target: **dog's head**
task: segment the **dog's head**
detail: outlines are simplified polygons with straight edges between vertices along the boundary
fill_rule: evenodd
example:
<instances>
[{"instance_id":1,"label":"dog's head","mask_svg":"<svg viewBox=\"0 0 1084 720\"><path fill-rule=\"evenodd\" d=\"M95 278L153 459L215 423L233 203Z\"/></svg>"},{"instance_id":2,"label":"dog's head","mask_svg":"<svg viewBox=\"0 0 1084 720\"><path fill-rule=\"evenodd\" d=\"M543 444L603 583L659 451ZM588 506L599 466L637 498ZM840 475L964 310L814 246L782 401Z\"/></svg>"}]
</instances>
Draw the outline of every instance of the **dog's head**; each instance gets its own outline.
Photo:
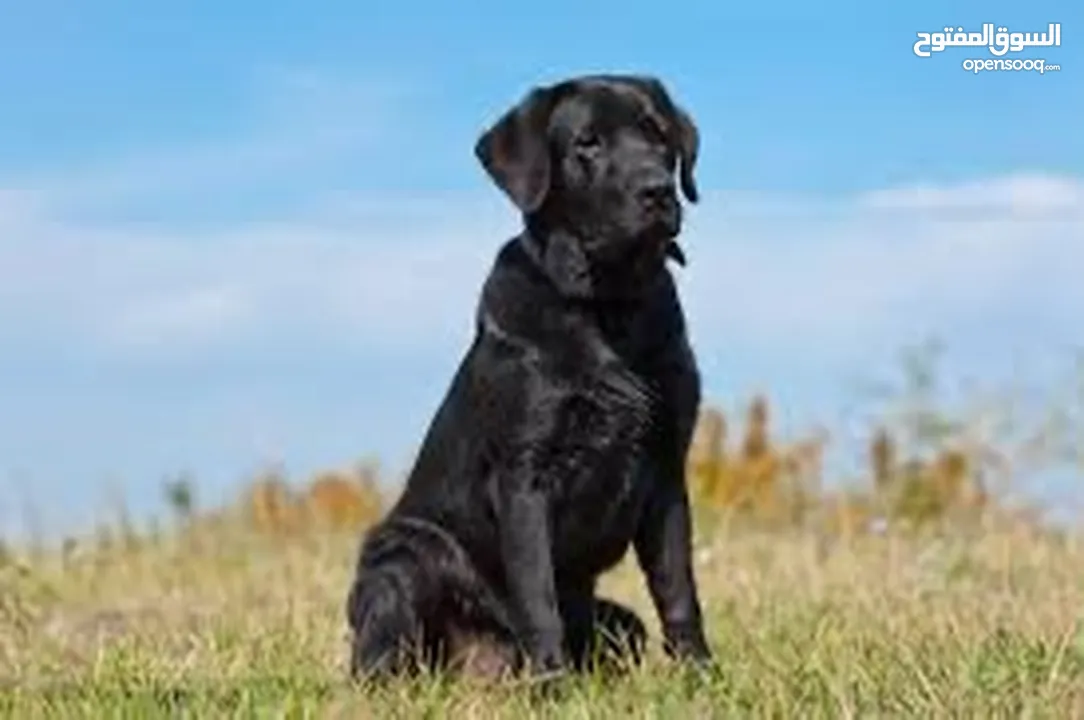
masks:
<instances>
[{"instance_id":1,"label":"dog's head","mask_svg":"<svg viewBox=\"0 0 1084 720\"><path fill-rule=\"evenodd\" d=\"M698 130L689 115L673 102L662 83L649 76L595 75L571 79L552 86L536 88L479 138L474 152L489 175L523 213L531 225L565 232L577 239L587 262L596 267L630 263L662 266L667 254L684 264L684 256L674 241L681 229L682 211L677 191L678 183L687 200L695 202L698 196L694 173L699 144Z\"/></svg>"}]
</instances>

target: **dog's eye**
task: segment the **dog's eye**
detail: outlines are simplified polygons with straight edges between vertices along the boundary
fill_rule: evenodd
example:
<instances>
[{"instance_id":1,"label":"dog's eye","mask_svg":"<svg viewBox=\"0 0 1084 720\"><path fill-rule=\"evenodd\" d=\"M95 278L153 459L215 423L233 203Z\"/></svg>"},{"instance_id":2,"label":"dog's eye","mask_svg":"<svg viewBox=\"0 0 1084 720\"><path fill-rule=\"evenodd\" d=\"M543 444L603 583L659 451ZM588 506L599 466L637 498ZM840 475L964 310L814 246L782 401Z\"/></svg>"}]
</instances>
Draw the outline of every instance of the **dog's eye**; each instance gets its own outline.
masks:
<instances>
[{"instance_id":1,"label":"dog's eye","mask_svg":"<svg viewBox=\"0 0 1084 720\"><path fill-rule=\"evenodd\" d=\"M576 148L581 151L589 153L597 151L602 146L601 138L595 132L587 132L578 136L575 141Z\"/></svg>"},{"instance_id":2,"label":"dog's eye","mask_svg":"<svg viewBox=\"0 0 1084 720\"><path fill-rule=\"evenodd\" d=\"M659 144L666 144L667 139L665 134L656 122L646 118L641 121L640 126L641 130L646 138L651 142Z\"/></svg>"}]
</instances>

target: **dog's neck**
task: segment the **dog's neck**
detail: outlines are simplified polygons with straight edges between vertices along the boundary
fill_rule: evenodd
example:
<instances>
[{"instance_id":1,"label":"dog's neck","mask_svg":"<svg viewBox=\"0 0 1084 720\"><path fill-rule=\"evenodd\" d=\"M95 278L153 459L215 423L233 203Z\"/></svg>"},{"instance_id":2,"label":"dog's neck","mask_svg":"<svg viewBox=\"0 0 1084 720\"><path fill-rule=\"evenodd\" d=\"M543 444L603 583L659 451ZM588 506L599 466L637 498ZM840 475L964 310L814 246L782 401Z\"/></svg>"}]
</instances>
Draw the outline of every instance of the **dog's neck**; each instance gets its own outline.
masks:
<instances>
[{"instance_id":1,"label":"dog's neck","mask_svg":"<svg viewBox=\"0 0 1084 720\"><path fill-rule=\"evenodd\" d=\"M558 293L565 298L584 301L596 298L595 284L591 274L589 262L582 250L576 237L564 231L552 231L544 230L528 220L526 228L519 238L519 242L527 256L555 287Z\"/></svg>"},{"instance_id":2,"label":"dog's neck","mask_svg":"<svg viewBox=\"0 0 1084 720\"><path fill-rule=\"evenodd\" d=\"M590 304L597 303L637 303L649 294L655 284L667 271L664 264L660 264L657 273L649 277L636 277L633 271L626 273L613 269L607 271L605 279L593 265L584 250L582 240L571 232L562 228L548 228L528 216L525 227L518 240L525 253L554 286L559 294L566 299Z\"/></svg>"}]
</instances>

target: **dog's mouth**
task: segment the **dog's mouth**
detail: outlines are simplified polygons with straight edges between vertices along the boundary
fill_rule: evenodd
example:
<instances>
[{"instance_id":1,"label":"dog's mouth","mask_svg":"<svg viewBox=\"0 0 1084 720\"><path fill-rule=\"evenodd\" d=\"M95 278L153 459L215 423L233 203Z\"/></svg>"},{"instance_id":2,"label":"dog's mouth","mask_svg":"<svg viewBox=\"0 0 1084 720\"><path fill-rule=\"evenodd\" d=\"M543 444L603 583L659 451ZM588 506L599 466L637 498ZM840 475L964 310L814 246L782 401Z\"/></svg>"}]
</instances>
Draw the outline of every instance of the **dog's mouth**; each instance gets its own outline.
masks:
<instances>
[{"instance_id":1,"label":"dog's mouth","mask_svg":"<svg viewBox=\"0 0 1084 720\"><path fill-rule=\"evenodd\" d=\"M684 250L678 242L672 225L664 223L659 223L651 231L641 236L640 245L642 250L638 253L641 261L664 263L668 259L675 261L680 267L686 267L687 260Z\"/></svg>"},{"instance_id":2,"label":"dog's mouth","mask_svg":"<svg viewBox=\"0 0 1084 720\"><path fill-rule=\"evenodd\" d=\"M680 211L675 209L669 212L663 212L652 222L643 239L655 247L659 259L671 258L684 268L687 261L683 248L677 242L681 224Z\"/></svg>"},{"instance_id":3,"label":"dog's mouth","mask_svg":"<svg viewBox=\"0 0 1084 720\"><path fill-rule=\"evenodd\" d=\"M646 231L644 235L664 242L673 241L680 232L682 223L682 214L680 206L675 197L672 202L667 202L654 209L648 214Z\"/></svg>"}]
</instances>

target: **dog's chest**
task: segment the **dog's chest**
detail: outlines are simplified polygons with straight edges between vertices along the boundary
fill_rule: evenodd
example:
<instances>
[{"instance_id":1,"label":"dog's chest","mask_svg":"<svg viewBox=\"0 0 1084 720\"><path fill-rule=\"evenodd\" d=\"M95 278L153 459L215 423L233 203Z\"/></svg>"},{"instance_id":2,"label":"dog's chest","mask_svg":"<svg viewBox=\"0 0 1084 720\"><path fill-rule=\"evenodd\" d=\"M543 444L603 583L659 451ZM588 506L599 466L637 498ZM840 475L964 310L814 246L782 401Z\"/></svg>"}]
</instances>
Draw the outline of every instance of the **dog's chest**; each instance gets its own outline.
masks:
<instances>
[{"instance_id":1,"label":"dog's chest","mask_svg":"<svg viewBox=\"0 0 1084 720\"><path fill-rule=\"evenodd\" d=\"M637 371L615 351L601 369L573 384L564 399L560 416L566 424L556 436L562 439L554 459L559 468L555 475L558 484L554 523L558 565L566 562L575 568L590 565L599 570L613 564L623 555L637 528L643 506L653 480L650 469L651 453L665 416L658 390L649 375Z\"/></svg>"}]
</instances>

